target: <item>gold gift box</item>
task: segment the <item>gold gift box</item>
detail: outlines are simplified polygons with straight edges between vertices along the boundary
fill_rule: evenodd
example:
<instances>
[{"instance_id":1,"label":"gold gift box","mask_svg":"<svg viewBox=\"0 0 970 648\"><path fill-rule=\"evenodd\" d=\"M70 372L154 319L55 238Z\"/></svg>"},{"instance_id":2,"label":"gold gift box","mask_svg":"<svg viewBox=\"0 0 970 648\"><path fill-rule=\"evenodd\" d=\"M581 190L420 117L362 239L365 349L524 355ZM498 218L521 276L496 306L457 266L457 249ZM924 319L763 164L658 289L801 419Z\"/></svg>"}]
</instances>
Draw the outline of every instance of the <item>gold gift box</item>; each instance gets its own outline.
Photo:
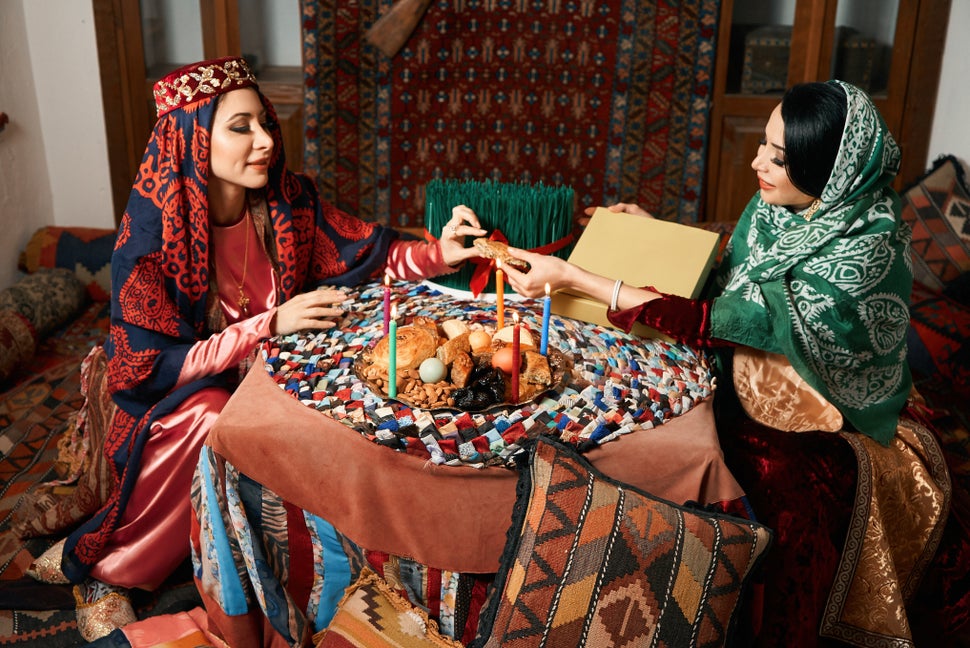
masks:
<instances>
[{"instance_id":1,"label":"gold gift box","mask_svg":"<svg viewBox=\"0 0 970 648\"><path fill-rule=\"evenodd\" d=\"M601 207L596 209L569 257L570 262L592 272L637 287L653 286L660 292L691 298L699 297L717 255L720 234L716 232L674 222L613 212ZM607 305L579 293L559 291L551 295L551 311L558 315L614 328L607 318ZM638 322L631 331L643 337L668 337Z\"/></svg>"}]
</instances>

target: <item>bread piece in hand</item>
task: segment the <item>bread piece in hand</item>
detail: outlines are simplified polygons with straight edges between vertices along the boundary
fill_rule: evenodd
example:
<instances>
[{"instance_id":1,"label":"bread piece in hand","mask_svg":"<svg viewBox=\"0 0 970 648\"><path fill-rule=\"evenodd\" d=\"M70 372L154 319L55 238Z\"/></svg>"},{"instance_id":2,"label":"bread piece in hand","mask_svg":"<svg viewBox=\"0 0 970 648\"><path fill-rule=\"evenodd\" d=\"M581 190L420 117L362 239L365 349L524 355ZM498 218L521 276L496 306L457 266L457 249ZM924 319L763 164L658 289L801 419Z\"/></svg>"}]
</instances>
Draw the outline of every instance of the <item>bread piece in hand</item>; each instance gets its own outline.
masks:
<instances>
[{"instance_id":1,"label":"bread piece in hand","mask_svg":"<svg viewBox=\"0 0 970 648\"><path fill-rule=\"evenodd\" d=\"M481 257L500 260L503 264L507 264L519 269L524 270L528 269L528 264L524 261L510 255L508 251L508 245L502 242L483 238L477 238L472 242Z\"/></svg>"}]
</instances>

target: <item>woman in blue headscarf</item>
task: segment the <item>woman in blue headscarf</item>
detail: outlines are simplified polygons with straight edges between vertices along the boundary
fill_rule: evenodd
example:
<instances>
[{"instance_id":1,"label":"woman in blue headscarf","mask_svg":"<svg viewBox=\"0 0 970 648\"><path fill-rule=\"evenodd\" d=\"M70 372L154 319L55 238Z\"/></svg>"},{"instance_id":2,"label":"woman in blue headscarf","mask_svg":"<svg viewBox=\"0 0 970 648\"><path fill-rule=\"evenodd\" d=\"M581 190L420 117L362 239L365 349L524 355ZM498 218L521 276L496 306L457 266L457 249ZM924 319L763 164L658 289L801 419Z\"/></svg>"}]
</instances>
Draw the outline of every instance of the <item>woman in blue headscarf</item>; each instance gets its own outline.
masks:
<instances>
[{"instance_id":1,"label":"woman in blue headscarf","mask_svg":"<svg viewBox=\"0 0 970 648\"><path fill-rule=\"evenodd\" d=\"M260 339L302 330L333 327L346 295L338 289L314 289L320 285L356 285L385 271L392 279L418 279L450 272L476 252L464 246L464 237L485 234L472 212L457 207L439 242L401 241L393 230L349 216L321 200L311 179L287 170L276 115L243 58L227 58L186 65L155 84L158 117L120 225L112 261L111 327L106 345L109 389L117 409L104 446L109 476L106 502L65 540L39 559L32 572L45 579L75 583L80 632L90 641L136 618L127 598L127 588L155 589L189 555L190 489L192 474L207 432L232 393L246 360Z\"/></svg>"}]
</instances>

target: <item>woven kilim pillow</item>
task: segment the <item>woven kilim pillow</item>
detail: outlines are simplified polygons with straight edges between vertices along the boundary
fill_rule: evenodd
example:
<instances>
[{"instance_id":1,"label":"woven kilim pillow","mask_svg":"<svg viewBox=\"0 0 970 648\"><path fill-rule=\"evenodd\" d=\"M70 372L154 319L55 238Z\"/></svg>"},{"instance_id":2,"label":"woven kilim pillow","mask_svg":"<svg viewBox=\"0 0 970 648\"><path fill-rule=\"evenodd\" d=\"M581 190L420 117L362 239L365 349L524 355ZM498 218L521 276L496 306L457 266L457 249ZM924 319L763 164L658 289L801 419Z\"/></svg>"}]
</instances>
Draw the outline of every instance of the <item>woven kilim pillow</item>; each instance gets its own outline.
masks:
<instances>
[{"instance_id":1,"label":"woven kilim pillow","mask_svg":"<svg viewBox=\"0 0 970 648\"><path fill-rule=\"evenodd\" d=\"M750 521L673 504L603 476L577 453L553 440L539 437L530 451L530 465L520 473L519 491L506 551L484 609L473 646L513 648L531 646L722 646L729 638L745 584L770 545L771 533L766 527Z\"/></svg>"},{"instance_id":2,"label":"woven kilim pillow","mask_svg":"<svg viewBox=\"0 0 970 648\"><path fill-rule=\"evenodd\" d=\"M347 588L334 616L328 627L315 635L313 641L315 648L385 648L389 646L398 646L412 648L462 648L462 643L439 634L436 623L422 610L414 606L405 598L399 594L375 572L365 567L356 581Z\"/></svg>"},{"instance_id":3,"label":"woven kilim pillow","mask_svg":"<svg viewBox=\"0 0 970 648\"><path fill-rule=\"evenodd\" d=\"M902 218L913 228L912 248L914 279L939 293L949 284L970 268L970 188L967 184L961 163L954 156L942 156L936 160L930 170L902 193Z\"/></svg>"},{"instance_id":4,"label":"woven kilim pillow","mask_svg":"<svg viewBox=\"0 0 970 648\"><path fill-rule=\"evenodd\" d=\"M66 268L75 273L85 286L91 299L97 301L108 301L110 297L110 263L117 230L101 228L45 226L36 231L20 254L18 268L26 273L33 273L43 268Z\"/></svg>"}]
</instances>

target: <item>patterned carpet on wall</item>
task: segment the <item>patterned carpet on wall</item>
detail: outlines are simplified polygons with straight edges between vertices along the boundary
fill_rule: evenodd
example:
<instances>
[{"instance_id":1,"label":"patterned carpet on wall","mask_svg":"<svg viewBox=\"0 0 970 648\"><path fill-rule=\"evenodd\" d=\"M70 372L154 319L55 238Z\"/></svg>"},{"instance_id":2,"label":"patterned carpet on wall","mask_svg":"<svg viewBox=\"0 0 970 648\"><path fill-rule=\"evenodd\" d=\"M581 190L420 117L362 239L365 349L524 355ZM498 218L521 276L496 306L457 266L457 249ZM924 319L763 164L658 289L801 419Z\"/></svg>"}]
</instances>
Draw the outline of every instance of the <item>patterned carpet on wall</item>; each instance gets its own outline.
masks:
<instances>
[{"instance_id":1,"label":"patterned carpet on wall","mask_svg":"<svg viewBox=\"0 0 970 648\"><path fill-rule=\"evenodd\" d=\"M434 0L402 50L391 60L364 39L365 30L390 6L389 0L362 0L354 4L333 0L302 0L305 74L305 133L304 170L317 178L325 199L366 219L405 227L423 226L425 184L433 177L572 185L578 207L634 200L661 218L689 223L699 220L719 4L717 0L573 2Z\"/></svg>"}]
</instances>

